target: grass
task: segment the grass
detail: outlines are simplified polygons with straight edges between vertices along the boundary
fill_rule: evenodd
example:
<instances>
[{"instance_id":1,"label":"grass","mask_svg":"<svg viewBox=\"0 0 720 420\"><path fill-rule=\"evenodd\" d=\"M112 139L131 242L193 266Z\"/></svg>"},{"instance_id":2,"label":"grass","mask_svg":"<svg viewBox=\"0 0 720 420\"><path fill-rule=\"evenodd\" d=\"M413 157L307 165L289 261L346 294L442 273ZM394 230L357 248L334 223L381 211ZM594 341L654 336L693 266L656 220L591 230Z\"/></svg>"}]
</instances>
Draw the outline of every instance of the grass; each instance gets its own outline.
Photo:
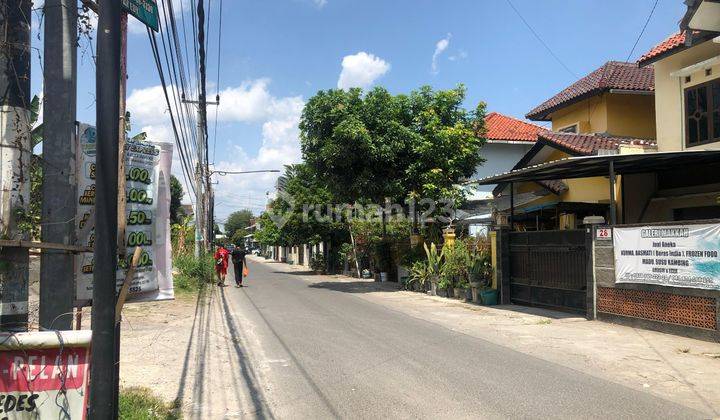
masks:
<instances>
[{"instance_id":1,"label":"grass","mask_svg":"<svg viewBox=\"0 0 720 420\"><path fill-rule=\"evenodd\" d=\"M173 261L173 265L177 270L178 274L174 276L174 288L176 292L185 293L193 293L200 290L208 283L213 282L214 270L214 262L211 255L206 255L197 259L192 253L187 254L182 254L174 256Z\"/></svg>"},{"instance_id":2,"label":"grass","mask_svg":"<svg viewBox=\"0 0 720 420\"><path fill-rule=\"evenodd\" d=\"M123 420L173 420L182 418L179 408L179 404L171 404L167 403L153 393L150 389L141 387L121 388L119 400L119 418Z\"/></svg>"}]
</instances>

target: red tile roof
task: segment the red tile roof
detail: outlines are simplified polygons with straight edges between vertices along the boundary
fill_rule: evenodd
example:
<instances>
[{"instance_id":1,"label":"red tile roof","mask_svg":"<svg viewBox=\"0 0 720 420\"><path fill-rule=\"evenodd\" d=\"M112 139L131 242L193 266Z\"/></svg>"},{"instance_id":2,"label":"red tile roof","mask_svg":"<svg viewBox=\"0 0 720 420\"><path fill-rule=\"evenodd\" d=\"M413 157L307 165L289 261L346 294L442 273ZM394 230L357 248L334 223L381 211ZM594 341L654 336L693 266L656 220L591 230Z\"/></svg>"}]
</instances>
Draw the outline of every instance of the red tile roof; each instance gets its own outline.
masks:
<instances>
[{"instance_id":1,"label":"red tile roof","mask_svg":"<svg viewBox=\"0 0 720 420\"><path fill-rule=\"evenodd\" d=\"M618 149L620 145L642 145L653 146L656 144L655 140L633 138L609 136L598 134L581 134L550 132L539 133L539 140L543 141L562 150L563 149L574 155L596 155L599 150L614 150Z\"/></svg>"},{"instance_id":2,"label":"red tile roof","mask_svg":"<svg viewBox=\"0 0 720 420\"><path fill-rule=\"evenodd\" d=\"M485 120L486 136L487 140L502 141L518 141L533 142L537 141L538 132L545 130L542 127L513 118L496 112L492 112L486 116Z\"/></svg>"},{"instance_id":3,"label":"red tile roof","mask_svg":"<svg viewBox=\"0 0 720 420\"><path fill-rule=\"evenodd\" d=\"M551 113L588 97L593 96L612 89L617 89L637 91L654 91L654 74L652 68L640 68L637 63L611 61L577 81L554 96L541 104L527 114L526 118L533 120L548 120Z\"/></svg>"},{"instance_id":4,"label":"red tile roof","mask_svg":"<svg viewBox=\"0 0 720 420\"><path fill-rule=\"evenodd\" d=\"M660 55L684 45L685 39L685 32L679 32L672 35L653 47L652 49L641 56L638 61L638 64L642 65L644 63Z\"/></svg>"}]
</instances>

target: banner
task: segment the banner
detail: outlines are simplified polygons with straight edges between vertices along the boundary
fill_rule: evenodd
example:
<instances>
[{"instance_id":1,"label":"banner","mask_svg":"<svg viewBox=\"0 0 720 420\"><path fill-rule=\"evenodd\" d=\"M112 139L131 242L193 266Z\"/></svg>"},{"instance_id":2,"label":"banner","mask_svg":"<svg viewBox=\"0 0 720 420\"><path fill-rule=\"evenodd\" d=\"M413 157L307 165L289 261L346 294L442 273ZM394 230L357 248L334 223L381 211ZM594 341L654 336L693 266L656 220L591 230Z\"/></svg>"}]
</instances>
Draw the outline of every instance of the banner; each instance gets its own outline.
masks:
<instances>
[{"instance_id":1,"label":"banner","mask_svg":"<svg viewBox=\"0 0 720 420\"><path fill-rule=\"evenodd\" d=\"M142 247L142 253L131 283L127 301L173 299L173 293L170 254L170 237L169 214L170 192L170 167L172 159L172 144L128 140L125 145L126 215L125 242L128 254L128 261L120 261L116 277L118 289L125 279L125 270L136 246ZM96 132L94 127L84 124L80 124L77 152L78 178L77 236L79 245L92 247L94 243L95 169ZM94 262L92 253L82 253L76 256L75 272L76 284L76 300L81 301L92 300L92 289Z\"/></svg>"},{"instance_id":2,"label":"banner","mask_svg":"<svg viewBox=\"0 0 720 420\"><path fill-rule=\"evenodd\" d=\"M80 331L40 332L9 334L0 332L0 419L85 419L87 406L89 366L90 359L89 354L91 330Z\"/></svg>"},{"instance_id":3,"label":"banner","mask_svg":"<svg viewBox=\"0 0 720 420\"><path fill-rule=\"evenodd\" d=\"M614 228L613 236L615 263L616 283L636 283L715 290L720 290L720 224L702 224L700 225L650 226L624 228Z\"/></svg>"}]
</instances>

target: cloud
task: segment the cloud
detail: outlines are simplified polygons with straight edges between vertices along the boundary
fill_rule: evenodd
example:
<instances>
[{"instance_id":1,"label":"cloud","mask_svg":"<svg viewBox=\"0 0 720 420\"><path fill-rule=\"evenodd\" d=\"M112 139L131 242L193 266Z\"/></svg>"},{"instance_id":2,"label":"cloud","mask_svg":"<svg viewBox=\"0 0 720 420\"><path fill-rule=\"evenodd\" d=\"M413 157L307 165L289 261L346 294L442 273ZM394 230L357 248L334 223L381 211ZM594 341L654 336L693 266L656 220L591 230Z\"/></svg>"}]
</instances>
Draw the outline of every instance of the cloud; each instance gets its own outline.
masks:
<instances>
[{"instance_id":1,"label":"cloud","mask_svg":"<svg viewBox=\"0 0 720 420\"><path fill-rule=\"evenodd\" d=\"M453 61L459 61L467 58L468 57L468 53L464 50L461 49L457 51L457 53L452 55L448 57L448 60Z\"/></svg>"},{"instance_id":2,"label":"cloud","mask_svg":"<svg viewBox=\"0 0 720 420\"><path fill-rule=\"evenodd\" d=\"M452 34L448 33L446 37L440 40L436 43L435 50L432 57L431 71L434 75L438 73L438 59L444 52L449 46Z\"/></svg>"},{"instance_id":3,"label":"cloud","mask_svg":"<svg viewBox=\"0 0 720 420\"><path fill-rule=\"evenodd\" d=\"M384 60L374 55L363 52L358 52L357 54L345 56L342 61L342 70L337 85L341 89L348 89L354 87L366 88L373 84L377 79L387 73L390 69L390 64Z\"/></svg>"},{"instance_id":4,"label":"cloud","mask_svg":"<svg viewBox=\"0 0 720 420\"><path fill-rule=\"evenodd\" d=\"M270 92L270 79L262 78L243 82L239 86L229 87L220 92L221 102L218 111L219 124L251 124L261 127L261 146L256 150L247 150L239 144L226 145L226 139L219 137L217 141L216 164L212 169L222 171L241 171L275 169L283 170L284 165L301 162L301 156L298 125L304 104L303 98L299 96L275 96ZM216 213L221 220L233 211L249 207L257 214L265 208L266 192L273 193L278 173L215 176ZM148 139L173 142L174 137L161 85L146 88L133 90L127 101L133 125L148 133ZM173 160L173 174L182 180L181 163L176 150ZM220 135L228 130L218 130ZM189 186L185 185L185 190L190 191Z\"/></svg>"},{"instance_id":5,"label":"cloud","mask_svg":"<svg viewBox=\"0 0 720 420\"><path fill-rule=\"evenodd\" d=\"M327 4L327 0L313 0L313 2L318 8L322 8Z\"/></svg>"}]
</instances>

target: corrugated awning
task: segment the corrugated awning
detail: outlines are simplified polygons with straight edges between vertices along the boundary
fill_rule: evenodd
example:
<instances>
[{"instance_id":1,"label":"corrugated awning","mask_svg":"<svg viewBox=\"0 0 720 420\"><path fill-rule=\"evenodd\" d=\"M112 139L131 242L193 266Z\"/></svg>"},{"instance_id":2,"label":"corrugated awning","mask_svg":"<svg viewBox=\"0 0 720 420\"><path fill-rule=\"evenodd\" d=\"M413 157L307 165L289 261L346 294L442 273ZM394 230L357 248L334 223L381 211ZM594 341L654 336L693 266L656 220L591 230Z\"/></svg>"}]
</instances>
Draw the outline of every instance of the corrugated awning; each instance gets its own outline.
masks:
<instances>
[{"instance_id":1,"label":"corrugated awning","mask_svg":"<svg viewBox=\"0 0 720 420\"><path fill-rule=\"evenodd\" d=\"M628 174L649 173L684 167L714 163L720 163L720 150L712 151L656 152L652 153L630 154L625 154L573 157L531 166L476 180L467 181L466 184L488 185L501 183L569 179L602 176L608 176L610 162L612 162L615 174Z\"/></svg>"}]
</instances>

